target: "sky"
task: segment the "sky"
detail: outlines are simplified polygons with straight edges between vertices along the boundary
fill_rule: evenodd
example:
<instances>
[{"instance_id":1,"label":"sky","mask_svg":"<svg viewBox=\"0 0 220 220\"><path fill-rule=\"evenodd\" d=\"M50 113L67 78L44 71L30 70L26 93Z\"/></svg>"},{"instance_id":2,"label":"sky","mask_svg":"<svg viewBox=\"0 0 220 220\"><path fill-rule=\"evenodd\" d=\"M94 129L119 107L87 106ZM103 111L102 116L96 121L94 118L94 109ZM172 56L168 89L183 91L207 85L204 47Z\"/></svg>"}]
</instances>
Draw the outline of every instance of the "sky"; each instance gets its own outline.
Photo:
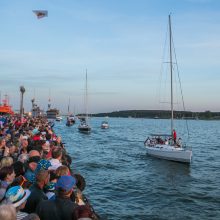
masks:
<instances>
[{"instance_id":1,"label":"sky","mask_svg":"<svg viewBox=\"0 0 220 220\"><path fill-rule=\"evenodd\" d=\"M26 90L24 97L24 103L25 111L31 111L31 99L35 97L36 103L46 111L49 97L50 97L52 106L60 109L63 113L67 112L68 104L70 98L70 110L81 114L84 110L85 79L86 69L88 74L88 109L89 113L111 112L121 110L130 110L157 109L158 100L154 97L157 93L163 55L164 46L167 32L168 16L171 12L172 18L172 29L182 86L186 110L193 111L220 111L219 101L220 79L220 1L214 0L81 0L0 0L0 83L1 99L7 94L14 109L19 109L20 101L19 87L24 86ZM32 10L48 10L48 17L37 19Z\"/></svg>"}]
</instances>

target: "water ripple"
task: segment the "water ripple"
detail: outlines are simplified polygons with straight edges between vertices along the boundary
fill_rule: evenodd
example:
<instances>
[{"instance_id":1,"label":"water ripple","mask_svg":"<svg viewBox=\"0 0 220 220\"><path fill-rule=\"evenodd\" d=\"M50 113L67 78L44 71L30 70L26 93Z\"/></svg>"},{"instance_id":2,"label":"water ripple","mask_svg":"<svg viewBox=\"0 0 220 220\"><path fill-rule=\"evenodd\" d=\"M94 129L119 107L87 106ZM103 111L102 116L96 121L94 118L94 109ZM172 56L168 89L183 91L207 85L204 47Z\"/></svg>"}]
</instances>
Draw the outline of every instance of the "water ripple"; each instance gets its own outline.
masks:
<instances>
[{"instance_id":1,"label":"water ripple","mask_svg":"<svg viewBox=\"0 0 220 220\"><path fill-rule=\"evenodd\" d=\"M70 127L65 127L65 121L56 124L55 129L56 133L61 135L66 145L67 150L72 157L73 161L72 166L73 170L80 173L85 177L87 185L85 192L96 210L102 217L102 219L118 220L125 219L156 219L160 220L171 219L181 219L194 220L207 219L216 220L220 219L220 213L219 209L220 205L220 159L220 126L219 122L211 121L189 121L190 131L190 136L189 143L193 150L193 161L190 166L169 161L162 160L148 156L142 143L148 135L155 132L153 124L159 123L159 126L169 130L169 120L137 119L109 118L110 129L106 130L100 129L100 125L103 118L93 118L91 122L93 130L91 134L87 135L79 133L77 129L77 125ZM177 131L178 135L186 136L181 127ZM176 122L179 127L181 120Z\"/></svg>"}]
</instances>

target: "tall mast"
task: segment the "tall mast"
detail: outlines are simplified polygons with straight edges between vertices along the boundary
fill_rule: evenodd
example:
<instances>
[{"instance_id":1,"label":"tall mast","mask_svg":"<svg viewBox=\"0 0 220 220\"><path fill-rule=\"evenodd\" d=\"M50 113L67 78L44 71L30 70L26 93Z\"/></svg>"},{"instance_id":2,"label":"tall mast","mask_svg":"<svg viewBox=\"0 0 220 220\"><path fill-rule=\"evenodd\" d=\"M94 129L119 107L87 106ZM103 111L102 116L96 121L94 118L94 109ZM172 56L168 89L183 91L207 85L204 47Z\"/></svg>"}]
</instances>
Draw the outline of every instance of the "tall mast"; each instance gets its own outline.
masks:
<instances>
[{"instance_id":1,"label":"tall mast","mask_svg":"<svg viewBox=\"0 0 220 220\"><path fill-rule=\"evenodd\" d=\"M49 93L48 106L48 110L50 110L51 106L51 90L49 88Z\"/></svg>"},{"instance_id":2,"label":"tall mast","mask_svg":"<svg viewBox=\"0 0 220 220\"><path fill-rule=\"evenodd\" d=\"M87 68L86 71L86 85L84 86L86 86L85 90L86 94L86 98L85 103L86 101L86 107L85 105L86 109L86 121L88 118L88 93L87 88L88 90L87 85Z\"/></svg>"},{"instance_id":3,"label":"tall mast","mask_svg":"<svg viewBox=\"0 0 220 220\"><path fill-rule=\"evenodd\" d=\"M171 82L171 135L172 137L173 125L173 71L172 56L172 37L171 22L171 15L169 15L169 41L170 47L169 45L170 59L170 66Z\"/></svg>"},{"instance_id":4,"label":"tall mast","mask_svg":"<svg viewBox=\"0 0 220 220\"><path fill-rule=\"evenodd\" d=\"M70 113L70 98L69 96L68 109L68 116Z\"/></svg>"}]
</instances>

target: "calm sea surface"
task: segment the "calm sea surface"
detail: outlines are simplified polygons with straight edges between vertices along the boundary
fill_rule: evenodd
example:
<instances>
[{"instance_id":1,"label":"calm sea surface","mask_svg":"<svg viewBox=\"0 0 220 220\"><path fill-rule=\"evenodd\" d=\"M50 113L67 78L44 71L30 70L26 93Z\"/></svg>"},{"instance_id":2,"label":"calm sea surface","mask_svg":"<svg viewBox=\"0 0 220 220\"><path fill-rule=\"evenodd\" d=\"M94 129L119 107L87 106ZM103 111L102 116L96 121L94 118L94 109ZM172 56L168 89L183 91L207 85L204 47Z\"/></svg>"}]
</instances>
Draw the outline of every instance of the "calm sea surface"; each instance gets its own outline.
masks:
<instances>
[{"instance_id":1,"label":"calm sea surface","mask_svg":"<svg viewBox=\"0 0 220 220\"><path fill-rule=\"evenodd\" d=\"M92 133L88 135L77 132L78 122L73 127L66 127L64 118L62 122L56 122L54 130L59 135L61 135L67 149L73 160L72 167L74 171L84 176L87 185L84 192L87 196L98 213L105 219L119 220L130 219L205 219L220 219L220 121L188 121L190 136L189 143L193 151L193 157L191 166L184 164L153 158L147 155L145 149L143 142L150 133L155 132L155 126L164 127L167 133L170 125L169 120L152 119L114 118L108 118L110 127L107 131L100 128L102 118L91 118ZM176 122L177 135L186 135L182 130L181 120Z\"/></svg>"}]
</instances>

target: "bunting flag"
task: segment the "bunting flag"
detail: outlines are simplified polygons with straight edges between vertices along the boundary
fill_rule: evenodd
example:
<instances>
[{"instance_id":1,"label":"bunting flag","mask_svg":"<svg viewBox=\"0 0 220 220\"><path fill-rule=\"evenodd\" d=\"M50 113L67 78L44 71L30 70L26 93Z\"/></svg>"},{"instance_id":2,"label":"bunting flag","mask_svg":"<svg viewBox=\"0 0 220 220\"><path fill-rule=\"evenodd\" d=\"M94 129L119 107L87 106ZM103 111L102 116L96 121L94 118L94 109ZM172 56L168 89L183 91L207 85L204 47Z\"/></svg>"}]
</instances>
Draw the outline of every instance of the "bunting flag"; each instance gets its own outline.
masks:
<instances>
[{"instance_id":1,"label":"bunting flag","mask_svg":"<svg viewBox=\"0 0 220 220\"><path fill-rule=\"evenodd\" d=\"M45 17L49 16L48 15L48 11L44 10L33 10L33 12L37 17L39 19Z\"/></svg>"}]
</instances>

